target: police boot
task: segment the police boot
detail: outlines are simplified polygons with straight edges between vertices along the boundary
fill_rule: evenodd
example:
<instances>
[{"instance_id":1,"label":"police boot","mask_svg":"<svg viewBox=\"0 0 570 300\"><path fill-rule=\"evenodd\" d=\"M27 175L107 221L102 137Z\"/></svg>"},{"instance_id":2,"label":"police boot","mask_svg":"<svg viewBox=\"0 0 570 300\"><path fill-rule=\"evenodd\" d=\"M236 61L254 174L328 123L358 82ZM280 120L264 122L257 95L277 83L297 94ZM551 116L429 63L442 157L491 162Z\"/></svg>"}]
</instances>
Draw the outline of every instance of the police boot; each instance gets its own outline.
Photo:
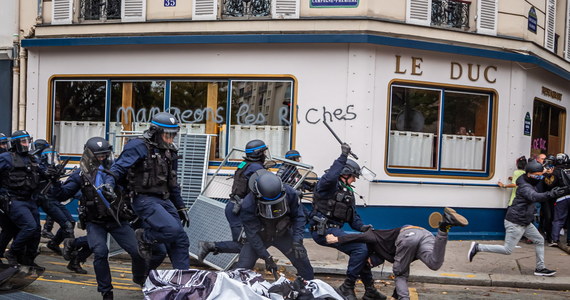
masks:
<instances>
[{"instance_id":1,"label":"police boot","mask_svg":"<svg viewBox=\"0 0 570 300\"><path fill-rule=\"evenodd\" d=\"M46 246L55 253L59 255L62 255L62 252L60 248L57 244L50 240L51 241L47 242Z\"/></svg>"},{"instance_id":2,"label":"police boot","mask_svg":"<svg viewBox=\"0 0 570 300\"><path fill-rule=\"evenodd\" d=\"M81 267L81 264L77 256L74 256L70 261L67 266L67 269L79 274L87 274L88 272L86 270Z\"/></svg>"},{"instance_id":3,"label":"police boot","mask_svg":"<svg viewBox=\"0 0 570 300\"><path fill-rule=\"evenodd\" d=\"M215 243L211 242L200 241L199 244L199 250L198 259L201 263L209 253L212 252L216 253L217 251L216 246L215 248Z\"/></svg>"},{"instance_id":4,"label":"police boot","mask_svg":"<svg viewBox=\"0 0 570 300\"><path fill-rule=\"evenodd\" d=\"M137 240L138 246L138 253L142 258L148 262L152 257L152 244L148 243L144 238L144 228L140 228L135 230L135 235Z\"/></svg>"},{"instance_id":5,"label":"police boot","mask_svg":"<svg viewBox=\"0 0 570 300\"><path fill-rule=\"evenodd\" d=\"M114 299L113 292L114 291L109 291L102 293L103 299L104 300L112 300Z\"/></svg>"},{"instance_id":6,"label":"police boot","mask_svg":"<svg viewBox=\"0 0 570 300\"><path fill-rule=\"evenodd\" d=\"M35 263L35 258L39 255L39 251L34 251L36 252L27 252L22 260L22 264L25 265L39 268L43 268Z\"/></svg>"},{"instance_id":7,"label":"police boot","mask_svg":"<svg viewBox=\"0 0 570 300\"><path fill-rule=\"evenodd\" d=\"M344 282L339 288L340 293L348 300L357 300L355 292L355 281L354 279L347 278Z\"/></svg>"},{"instance_id":8,"label":"police boot","mask_svg":"<svg viewBox=\"0 0 570 300\"><path fill-rule=\"evenodd\" d=\"M8 263L8 264L13 265L18 265L18 260L16 255L10 250L9 250L4 253L4 257L7 259Z\"/></svg>"},{"instance_id":9,"label":"police boot","mask_svg":"<svg viewBox=\"0 0 570 300\"><path fill-rule=\"evenodd\" d=\"M41 232L41 237L45 238L50 240L54 238L54 234L52 232L45 229L44 228Z\"/></svg>"},{"instance_id":10,"label":"police boot","mask_svg":"<svg viewBox=\"0 0 570 300\"><path fill-rule=\"evenodd\" d=\"M448 232L451 227L456 226L467 226L469 222L468 221L465 217L457 213L454 209L447 207L444 210L444 214L442 222L441 221L439 225L439 229L443 232Z\"/></svg>"},{"instance_id":11,"label":"police boot","mask_svg":"<svg viewBox=\"0 0 570 300\"><path fill-rule=\"evenodd\" d=\"M63 249L62 254L64 259L68 261L70 261L72 257L74 250L73 244L74 240L73 238L68 238L63 241L64 248L63 246Z\"/></svg>"},{"instance_id":12,"label":"police boot","mask_svg":"<svg viewBox=\"0 0 570 300\"><path fill-rule=\"evenodd\" d=\"M383 300L387 299L387 297L381 293L375 288L373 284L370 285L366 286L365 287L365 293L362 298L362 300Z\"/></svg>"}]
</instances>

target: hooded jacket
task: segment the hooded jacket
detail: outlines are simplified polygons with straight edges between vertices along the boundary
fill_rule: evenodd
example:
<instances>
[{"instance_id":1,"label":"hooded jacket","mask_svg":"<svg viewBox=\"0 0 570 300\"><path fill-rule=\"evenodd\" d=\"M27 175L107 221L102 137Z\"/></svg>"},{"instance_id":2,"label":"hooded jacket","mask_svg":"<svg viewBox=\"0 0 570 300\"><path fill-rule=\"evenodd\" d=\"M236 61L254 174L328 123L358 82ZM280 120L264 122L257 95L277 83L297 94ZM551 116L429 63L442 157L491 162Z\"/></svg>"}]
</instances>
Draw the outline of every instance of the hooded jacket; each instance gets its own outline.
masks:
<instances>
[{"instance_id":1,"label":"hooded jacket","mask_svg":"<svg viewBox=\"0 0 570 300\"><path fill-rule=\"evenodd\" d=\"M508 207L505 219L508 221L518 225L527 226L533 221L536 209L535 204L537 202L544 202L550 198L549 193L547 192L537 192L537 185L532 185L527 175L528 174L523 174L516 180L517 188L516 195L511 206Z\"/></svg>"}]
</instances>

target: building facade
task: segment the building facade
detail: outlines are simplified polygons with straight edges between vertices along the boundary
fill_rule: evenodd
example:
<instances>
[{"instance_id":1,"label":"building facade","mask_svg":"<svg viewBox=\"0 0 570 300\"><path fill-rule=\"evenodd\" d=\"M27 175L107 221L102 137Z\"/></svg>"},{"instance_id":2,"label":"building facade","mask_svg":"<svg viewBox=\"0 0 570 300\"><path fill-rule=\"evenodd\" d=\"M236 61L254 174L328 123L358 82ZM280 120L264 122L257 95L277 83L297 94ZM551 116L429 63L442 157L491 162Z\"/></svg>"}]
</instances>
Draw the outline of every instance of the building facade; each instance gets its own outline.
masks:
<instances>
[{"instance_id":1,"label":"building facade","mask_svg":"<svg viewBox=\"0 0 570 300\"><path fill-rule=\"evenodd\" d=\"M515 166L515 159L522 155L566 152L567 114L570 72L570 8L566 0L380 0L370 1L348 0L199 0L187 1L103 0L50 0L36 5L26 4L21 9L39 18L30 24L35 33L21 41L27 56L25 107L17 107L26 117L25 127L38 138L58 136L59 151L75 158L82 152L83 143L93 135L105 136L113 141L123 132L143 130L154 112L165 110L174 113L183 125L183 131L212 134L210 165L214 168L233 147L242 147L252 138L265 139L273 154L282 156L288 149L299 149L305 163L312 164L320 176L340 153L340 146L322 123L326 121L359 157L358 162L377 173L375 181L357 181L359 213L377 229L412 224L428 227L427 216L445 206L462 208L472 225L456 233L459 238L497 238L503 235L503 218L510 191L497 188L497 180L507 181Z\"/></svg>"}]
</instances>

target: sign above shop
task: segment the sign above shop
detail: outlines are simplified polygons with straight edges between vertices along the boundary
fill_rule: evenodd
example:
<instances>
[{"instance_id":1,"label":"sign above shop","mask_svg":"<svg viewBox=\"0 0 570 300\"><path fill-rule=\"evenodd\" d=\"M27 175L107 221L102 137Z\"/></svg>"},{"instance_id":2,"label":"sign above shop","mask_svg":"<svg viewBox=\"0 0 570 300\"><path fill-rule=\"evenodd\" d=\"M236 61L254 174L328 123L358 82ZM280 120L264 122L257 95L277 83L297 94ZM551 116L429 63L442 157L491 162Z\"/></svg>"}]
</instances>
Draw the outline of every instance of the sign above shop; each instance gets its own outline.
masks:
<instances>
[{"instance_id":1,"label":"sign above shop","mask_svg":"<svg viewBox=\"0 0 570 300\"><path fill-rule=\"evenodd\" d=\"M552 90L548 88L543 86L542 89L542 95L549 97L555 100L561 101L562 99L562 94Z\"/></svg>"},{"instance_id":2,"label":"sign above shop","mask_svg":"<svg viewBox=\"0 0 570 300\"><path fill-rule=\"evenodd\" d=\"M310 7L314 7L318 8L333 7L335 8L340 7L344 8L349 7L354 7L352 8L358 7L359 1L360 0L310 0Z\"/></svg>"},{"instance_id":3,"label":"sign above shop","mask_svg":"<svg viewBox=\"0 0 570 300\"><path fill-rule=\"evenodd\" d=\"M536 11L534 7L531 7L528 14L528 30L536 34L537 30L537 16Z\"/></svg>"}]
</instances>

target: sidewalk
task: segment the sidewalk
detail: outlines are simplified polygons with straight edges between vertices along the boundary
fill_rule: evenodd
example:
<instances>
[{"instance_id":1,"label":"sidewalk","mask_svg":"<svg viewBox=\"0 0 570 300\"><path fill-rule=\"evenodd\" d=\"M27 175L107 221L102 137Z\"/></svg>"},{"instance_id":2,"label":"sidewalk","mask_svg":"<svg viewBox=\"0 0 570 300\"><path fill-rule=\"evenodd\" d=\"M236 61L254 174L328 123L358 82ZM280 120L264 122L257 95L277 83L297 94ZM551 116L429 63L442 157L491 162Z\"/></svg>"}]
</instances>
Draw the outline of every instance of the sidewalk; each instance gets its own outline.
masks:
<instances>
[{"instance_id":1,"label":"sidewalk","mask_svg":"<svg viewBox=\"0 0 570 300\"><path fill-rule=\"evenodd\" d=\"M467 253L472 241L448 241L446 251L445 262L439 271L432 271L419 260L412 263L410 271L409 281L442 284L507 287L536 289L565 290L570 289L570 255L561 248L545 246L545 267L558 270L554 277L545 277L533 275L535 267L535 255L534 246L520 242L520 248L516 248L511 255L505 255L489 253L478 253L470 264L467 258ZM311 239L305 239L304 243L315 272L321 274L332 274L344 276L346 271L348 256L332 248L320 246ZM392 263L386 262L384 267L380 266L373 269L374 279L390 280L392 275ZM278 265L284 267L288 273L295 274L295 270L285 256L274 248L269 248L270 253L278 260ZM483 244L503 244L503 241L477 241ZM258 263L259 270L265 267L261 259ZM562 246L568 252L565 242ZM565 240L564 236L561 240Z\"/></svg>"}]
</instances>

